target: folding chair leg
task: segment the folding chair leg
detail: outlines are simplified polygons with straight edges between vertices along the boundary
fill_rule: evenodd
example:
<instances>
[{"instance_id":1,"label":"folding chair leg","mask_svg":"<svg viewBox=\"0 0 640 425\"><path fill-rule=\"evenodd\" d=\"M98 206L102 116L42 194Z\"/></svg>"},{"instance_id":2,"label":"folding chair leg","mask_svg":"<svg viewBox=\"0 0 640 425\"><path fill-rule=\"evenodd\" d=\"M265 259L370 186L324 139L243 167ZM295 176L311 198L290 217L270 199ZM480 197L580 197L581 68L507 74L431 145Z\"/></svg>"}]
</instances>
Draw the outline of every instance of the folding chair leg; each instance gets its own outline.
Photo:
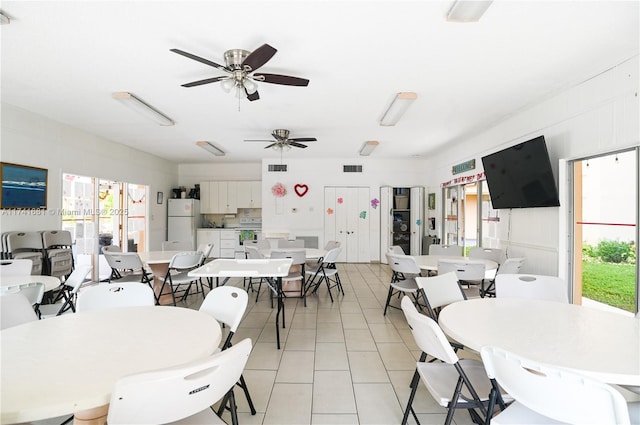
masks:
<instances>
[{"instance_id":1,"label":"folding chair leg","mask_svg":"<svg viewBox=\"0 0 640 425\"><path fill-rule=\"evenodd\" d=\"M383 311L383 316L386 316L386 313L390 303L393 293L393 287L390 286L386 302L384 312Z\"/></svg>"},{"instance_id":2,"label":"folding chair leg","mask_svg":"<svg viewBox=\"0 0 640 425\"><path fill-rule=\"evenodd\" d=\"M236 385L243 389L246 398L252 415L256 415L256 410L254 406L250 395L244 378L242 374L239 381Z\"/></svg>"},{"instance_id":3,"label":"folding chair leg","mask_svg":"<svg viewBox=\"0 0 640 425\"><path fill-rule=\"evenodd\" d=\"M407 406L404 412L403 417L401 424L406 425L407 423L409 413L411 413L414 418L417 424L420 425L420 423L412 407L412 405L419 383L419 379L416 380L415 377L418 374L417 367L414 375L414 379L412 379L411 388L412 388L409 399L408 398Z\"/></svg>"}]
</instances>

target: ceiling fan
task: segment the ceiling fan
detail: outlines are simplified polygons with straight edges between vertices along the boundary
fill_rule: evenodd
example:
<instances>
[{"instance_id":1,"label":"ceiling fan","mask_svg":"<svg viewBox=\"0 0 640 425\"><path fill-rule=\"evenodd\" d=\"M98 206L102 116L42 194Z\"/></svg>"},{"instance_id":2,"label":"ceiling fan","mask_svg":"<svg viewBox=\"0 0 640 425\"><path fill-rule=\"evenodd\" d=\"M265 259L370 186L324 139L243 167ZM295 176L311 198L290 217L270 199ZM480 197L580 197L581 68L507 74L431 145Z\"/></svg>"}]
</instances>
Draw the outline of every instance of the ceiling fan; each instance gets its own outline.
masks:
<instances>
[{"instance_id":1,"label":"ceiling fan","mask_svg":"<svg viewBox=\"0 0 640 425\"><path fill-rule=\"evenodd\" d=\"M245 140L245 142L272 142L271 144L265 147L265 149L271 148L283 150L292 147L302 148L306 148L308 146L300 142L310 142L317 141L317 139L308 137L304 138L289 138L290 131L285 129L277 129L272 132L272 136L274 137L275 141L271 140Z\"/></svg>"},{"instance_id":2,"label":"ceiling fan","mask_svg":"<svg viewBox=\"0 0 640 425\"><path fill-rule=\"evenodd\" d=\"M218 82L222 82L222 86L227 92L235 87L238 97L245 94L248 100L254 101L259 99L256 82L295 86L306 86L310 83L308 79L278 74L260 73L254 73L274 56L277 50L268 44L264 44L252 52L240 49L227 50L224 54L225 66L178 49L169 50L186 57L216 68L228 74L223 76L214 77L183 84L182 87L191 87Z\"/></svg>"}]
</instances>

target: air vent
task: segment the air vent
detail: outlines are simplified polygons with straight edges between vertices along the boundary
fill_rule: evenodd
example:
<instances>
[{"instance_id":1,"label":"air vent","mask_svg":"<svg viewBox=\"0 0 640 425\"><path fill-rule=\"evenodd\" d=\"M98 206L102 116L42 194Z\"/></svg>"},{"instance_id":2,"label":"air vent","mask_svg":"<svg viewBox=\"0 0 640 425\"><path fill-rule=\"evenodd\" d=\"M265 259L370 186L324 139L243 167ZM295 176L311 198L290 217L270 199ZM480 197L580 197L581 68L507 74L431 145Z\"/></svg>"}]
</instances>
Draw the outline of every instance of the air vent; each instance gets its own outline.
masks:
<instances>
[{"instance_id":1,"label":"air vent","mask_svg":"<svg viewBox=\"0 0 640 425\"><path fill-rule=\"evenodd\" d=\"M287 172L287 165L285 164L269 164L268 167L268 171L271 172Z\"/></svg>"},{"instance_id":2,"label":"air vent","mask_svg":"<svg viewBox=\"0 0 640 425\"><path fill-rule=\"evenodd\" d=\"M362 171L362 165L343 165L343 172L354 172L361 173Z\"/></svg>"}]
</instances>

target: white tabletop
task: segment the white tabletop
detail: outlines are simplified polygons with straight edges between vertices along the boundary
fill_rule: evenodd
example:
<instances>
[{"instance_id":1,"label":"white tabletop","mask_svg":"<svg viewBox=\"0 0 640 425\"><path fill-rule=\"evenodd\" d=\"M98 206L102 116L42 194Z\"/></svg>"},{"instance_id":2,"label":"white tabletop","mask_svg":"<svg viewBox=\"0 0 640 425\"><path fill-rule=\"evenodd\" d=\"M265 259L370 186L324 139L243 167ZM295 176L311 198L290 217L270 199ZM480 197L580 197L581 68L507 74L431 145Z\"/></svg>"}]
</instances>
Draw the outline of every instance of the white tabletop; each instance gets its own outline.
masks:
<instances>
[{"instance_id":1,"label":"white tabletop","mask_svg":"<svg viewBox=\"0 0 640 425\"><path fill-rule=\"evenodd\" d=\"M445 307L439 315L439 323L444 332L467 347L477 351L484 345L497 346L534 360L571 369L611 384L640 385L640 320L612 312L576 305L546 301L497 298L484 298L458 302Z\"/></svg>"},{"instance_id":2,"label":"white tabletop","mask_svg":"<svg viewBox=\"0 0 640 425\"><path fill-rule=\"evenodd\" d=\"M170 263L173 256L184 251L149 251L145 252L139 252L137 253L142 262L149 264Z\"/></svg>"},{"instance_id":3,"label":"white tabletop","mask_svg":"<svg viewBox=\"0 0 640 425\"><path fill-rule=\"evenodd\" d=\"M189 272L189 276L194 277L283 277L288 275L292 263L291 259L216 259L196 269Z\"/></svg>"},{"instance_id":4,"label":"white tabletop","mask_svg":"<svg viewBox=\"0 0 640 425\"><path fill-rule=\"evenodd\" d=\"M40 282L44 283L45 291L49 291L58 288L60 285L60 280L58 277L43 275L27 275L23 276L5 276L0 278L0 286L5 287L29 283L35 283Z\"/></svg>"},{"instance_id":5,"label":"white tabletop","mask_svg":"<svg viewBox=\"0 0 640 425\"><path fill-rule=\"evenodd\" d=\"M69 414L108 404L113 385L122 376L181 364L211 355L220 342L221 332L218 323L210 316L196 310L174 307L131 307L70 314L33 322L2 330L0 334L2 341L2 362L1 423L24 422Z\"/></svg>"},{"instance_id":6,"label":"white tabletop","mask_svg":"<svg viewBox=\"0 0 640 425\"><path fill-rule=\"evenodd\" d=\"M494 261L486 259L463 257L465 256L456 256L434 255L422 255L418 256L413 256L419 268L423 270L433 271L437 271L438 265L438 260L442 259L458 261L481 261L485 263L486 270L494 270L498 268L498 263Z\"/></svg>"},{"instance_id":7,"label":"white tabletop","mask_svg":"<svg viewBox=\"0 0 640 425\"><path fill-rule=\"evenodd\" d=\"M326 254L325 250L317 248L273 248L269 249L259 249L260 254L267 258L271 257L271 252L275 251L288 252L299 251L303 249L305 250L305 255L306 259L318 259L322 257Z\"/></svg>"}]
</instances>

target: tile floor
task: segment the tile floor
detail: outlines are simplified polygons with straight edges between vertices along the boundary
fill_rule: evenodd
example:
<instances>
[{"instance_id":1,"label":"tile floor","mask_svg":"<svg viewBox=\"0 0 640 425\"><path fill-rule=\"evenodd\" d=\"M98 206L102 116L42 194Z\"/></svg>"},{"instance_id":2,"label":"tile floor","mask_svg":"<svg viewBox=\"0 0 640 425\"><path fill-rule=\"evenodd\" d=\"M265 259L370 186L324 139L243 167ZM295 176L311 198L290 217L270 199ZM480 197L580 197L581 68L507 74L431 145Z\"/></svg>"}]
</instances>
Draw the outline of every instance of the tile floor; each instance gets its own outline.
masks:
<instances>
[{"instance_id":1,"label":"tile floor","mask_svg":"<svg viewBox=\"0 0 640 425\"><path fill-rule=\"evenodd\" d=\"M240 424L268 424L272 425L303 424L400 424L410 391L409 384L420 354L401 311L390 308L386 317L382 315L390 278L389 266L378 264L339 264L338 268L346 296L339 295L332 304L325 286L320 288L317 295L307 296L307 307L298 299L285 300L286 329L281 329L281 350L276 349L275 332L275 309L270 308L269 293L263 290L257 303L252 294L245 317L233 341L251 337L254 346L244 373L257 413L252 417L242 391L236 391ZM425 388L421 387L413 405L422 424L442 424L447 413L432 400ZM455 414L455 424L468 424L472 423L466 410ZM190 296L189 307L198 308L201 300ZM236 286L243 286L242 278L227 283ZM398 299L392 305L399 305Z\"/></svg>"}]
</instances>

